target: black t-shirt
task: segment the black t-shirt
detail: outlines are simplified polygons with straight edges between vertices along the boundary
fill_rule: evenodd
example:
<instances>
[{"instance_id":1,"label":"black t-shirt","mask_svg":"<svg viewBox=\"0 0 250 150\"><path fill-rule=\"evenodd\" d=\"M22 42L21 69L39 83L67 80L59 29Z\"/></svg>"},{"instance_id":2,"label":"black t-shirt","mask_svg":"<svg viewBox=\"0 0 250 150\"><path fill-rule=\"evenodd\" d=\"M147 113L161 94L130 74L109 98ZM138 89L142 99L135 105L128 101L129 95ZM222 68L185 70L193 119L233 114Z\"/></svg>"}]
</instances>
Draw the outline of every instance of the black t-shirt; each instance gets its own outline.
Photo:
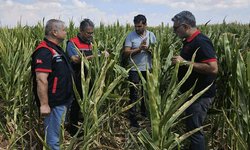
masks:
<instances>
[{"instance_id":1,"label":"black t-shirt","mask_svg":"<svg viewBox=\"0 0 250 150\"><path fill-rule=\"evenodd\" d=\"M196 52L195 62L207 62L216 61L216 59L212 42L209 38L198 30L194 35L192 35L190 39L184 41L183 44L183 48L181 52L181 57L182 57L186 60L192 61L191 60L193 55L196 50L198 49L197 54ZM191 75L189 77L186 81L182 86L181 88L181 92L185 92L191 89L197 79L197 81L196 86L193 92L193 96L198 93L204 89L212 83L213 83L214 79L212 74L205 74L199 73L195 71L192 71ZM216 93L216 90L214 84L200 97L214 97ZM185 75L188 69L188 68L184 66L180 66L178 76L179 80L181 80Z\"/></svg>"}]
</instances>

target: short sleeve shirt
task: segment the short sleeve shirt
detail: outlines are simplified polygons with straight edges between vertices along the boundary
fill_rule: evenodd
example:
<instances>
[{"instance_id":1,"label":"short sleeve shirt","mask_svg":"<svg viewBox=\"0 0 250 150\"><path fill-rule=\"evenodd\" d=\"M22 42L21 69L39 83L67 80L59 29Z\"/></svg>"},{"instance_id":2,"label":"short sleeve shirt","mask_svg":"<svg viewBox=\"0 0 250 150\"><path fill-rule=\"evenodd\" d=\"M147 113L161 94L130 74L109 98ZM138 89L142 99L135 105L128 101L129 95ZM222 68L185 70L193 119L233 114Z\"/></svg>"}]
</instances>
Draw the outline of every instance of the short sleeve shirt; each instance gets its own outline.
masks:
<instances>
[{"instance_id":1,"label":"short sleeve shirt","mask_svg":"<svg viewBox=\"0 0 250 150\"><path fill-rule=\"evenodd\" d=\"M131 32L127 35L127 37L125 43L125 47L131 47L131 49L134 49L139 47L142 40L146 38L147 37L147 44L149 47L149 36L150 38L152 43L156 42L156 39L154 33L147 30L145 35L143 38L142 36L137 34L135 30ZM152 67L152 63L151 54L147 51L141 50L139 53L132 56L131 57L135 64L136 64L140 71L146 71L146 64L147 62L147 67L148 69ZM133 65L133 64L129 57L128 61L128 65ZM133 66L131 70L132 71L136 71L136 68Z\"/></svg>"},{"instance_id":2,"label":"short sleeve shirt","mask_svg":"<svg viewBox=\"0 0 250 150\"><path fill-rule=\"evenodd\" d=\"M52 58L53 58L51 53L50 50L49 50L46 48L41 48L37 50L36 55L34 55L34 59L36 63L35 64L35 72L52 72L52 67L51 69L52 65L51 66L52 62Z\"/></svg>"},{"instance_id":3,"label":"short sleeve shirt","mask_svg":"<svg viewBox=\"0 0 250 150\"><path fill-rule=\"evenodd\" d=\"M74 98L72 79L72 76L75 77L73 70L70 64L70 60L69 59L63 50L57 44L52 42L45 38L44 37L44 41L42 41L33 53L32 56L32 64L31 68L33 77L34 75L33 82L34 83L33 90L38 106L40 105L39 99L37 93L36 71L37 72L48 72L49 74L48 79L47 77L48 83L48 94L49 106L52 107L58 106L69 102Z\"/></svg>"},{"instance_id":4,"label":"short sleeve shirt","mask_svg":"<svg viewBox=\"0 0 250 150\"><path fill-rule=\"evenodd\" d=\"M195 62L209 62L216 61L216 59L212 42L209 38L198 30L197 32L190 37L190 39L184 41L183 44L183 48L181 52L181 57L182 57L186 60L191 61L193 55L196 50L197 50L196 56L195 58ZM189 77L183 85L182 84L181 91L183 92L188 91L194 84L197 79L197 81L196 86L193 92L193 95L197 94L211 84L214 80L213 75L209 74L205 74L199 73L195 71L192 71L191 75ZM216 93L215 87L214 84L200 97L214 97ZM178 76L179 80L181 80L185 75L188 69L184 66L180 66Z\"/></svg>"}]
</instances>

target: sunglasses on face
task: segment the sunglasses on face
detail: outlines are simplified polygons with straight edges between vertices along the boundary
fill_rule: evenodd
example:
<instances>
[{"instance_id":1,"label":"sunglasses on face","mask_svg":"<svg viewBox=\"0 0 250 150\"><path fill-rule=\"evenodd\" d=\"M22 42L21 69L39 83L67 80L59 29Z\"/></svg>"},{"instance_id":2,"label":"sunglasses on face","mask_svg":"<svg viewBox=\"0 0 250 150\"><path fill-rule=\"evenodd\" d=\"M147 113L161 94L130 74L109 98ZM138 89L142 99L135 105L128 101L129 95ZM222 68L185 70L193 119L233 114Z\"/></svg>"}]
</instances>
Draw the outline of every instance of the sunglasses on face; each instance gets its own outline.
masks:
<instances>
[{"instance_id":1,"label":"sunglasses on face","mask_svg":"<svg viewBox=\"0 0 250 150\"><path fill-rule=\"evenodd\" d=\"M175 27L174 25L173 27L174 32L175 31L180 27L185 24L181 24L181 25Z\"/></svg>"}]
</instances>

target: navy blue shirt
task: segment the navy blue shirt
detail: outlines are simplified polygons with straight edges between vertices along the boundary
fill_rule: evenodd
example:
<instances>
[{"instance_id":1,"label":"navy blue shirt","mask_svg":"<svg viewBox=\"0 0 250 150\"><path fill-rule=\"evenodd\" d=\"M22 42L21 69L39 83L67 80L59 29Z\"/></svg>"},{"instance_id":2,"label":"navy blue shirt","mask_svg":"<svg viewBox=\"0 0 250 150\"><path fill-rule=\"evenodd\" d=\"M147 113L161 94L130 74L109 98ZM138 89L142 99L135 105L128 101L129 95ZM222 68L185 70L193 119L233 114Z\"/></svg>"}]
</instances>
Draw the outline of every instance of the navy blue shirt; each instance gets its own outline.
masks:
<instances>
[{"instance_id":1,"label":"navy blue shirt","mask_svg":"<svg viewBox=\"0 0 250 150\"><path fill-rule=\"evenodd\" d=\"M183 44L183 48L181 52L180 56L186 60L191 61L193 55L196 50L198 49L194 62L208 62L217 61L215 56L214 49L212 42L209 38L198 30L197 32L190 37L190 39L184 41ZM193 96L198 93L204 89L212 83L213 83L214 79L212 74L205 74L199 73L195 71L192 71L191 75L189 77L186 81L182 86L181 88L181 92L185 92L191 89L197 79L197 81L196 86L193 92ZM214 97L216 94L216 90L214 84L201 96L201 98L210 97ZM178 76L179 80L181 80L185 75L188 69L188 68L184 66L180 66Z\"/></svg>"}]
</instances>

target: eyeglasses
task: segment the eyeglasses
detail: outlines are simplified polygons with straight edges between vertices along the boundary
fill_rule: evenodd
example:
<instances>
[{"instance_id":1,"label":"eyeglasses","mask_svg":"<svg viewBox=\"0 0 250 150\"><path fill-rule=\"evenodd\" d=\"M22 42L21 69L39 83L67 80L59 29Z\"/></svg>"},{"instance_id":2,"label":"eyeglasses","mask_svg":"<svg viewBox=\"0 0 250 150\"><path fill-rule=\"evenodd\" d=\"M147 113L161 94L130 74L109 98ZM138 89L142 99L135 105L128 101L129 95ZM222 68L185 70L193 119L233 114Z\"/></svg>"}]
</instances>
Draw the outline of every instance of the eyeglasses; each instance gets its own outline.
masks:
<instances>
[{"instance_id":1,"label":"eyeglasses","mask_svg":"<svg viewBox=\"0 0 250 150\"><path fill-rule=\"evenodd\" d=\"M93 32L84 32L89 35L93 35L95 33Z\"/></svg>"},{"instance_id":2,"label":"eyeglasses","mask_svg":"<svg viewBox=\"0 0 250 150\"><path fill-rule=\"evenodd\" d=\"M173 26L173 30L176 32L177 29L183 25L185 24L182 24L176 27Z\"/></svg>"}]
</instances>

